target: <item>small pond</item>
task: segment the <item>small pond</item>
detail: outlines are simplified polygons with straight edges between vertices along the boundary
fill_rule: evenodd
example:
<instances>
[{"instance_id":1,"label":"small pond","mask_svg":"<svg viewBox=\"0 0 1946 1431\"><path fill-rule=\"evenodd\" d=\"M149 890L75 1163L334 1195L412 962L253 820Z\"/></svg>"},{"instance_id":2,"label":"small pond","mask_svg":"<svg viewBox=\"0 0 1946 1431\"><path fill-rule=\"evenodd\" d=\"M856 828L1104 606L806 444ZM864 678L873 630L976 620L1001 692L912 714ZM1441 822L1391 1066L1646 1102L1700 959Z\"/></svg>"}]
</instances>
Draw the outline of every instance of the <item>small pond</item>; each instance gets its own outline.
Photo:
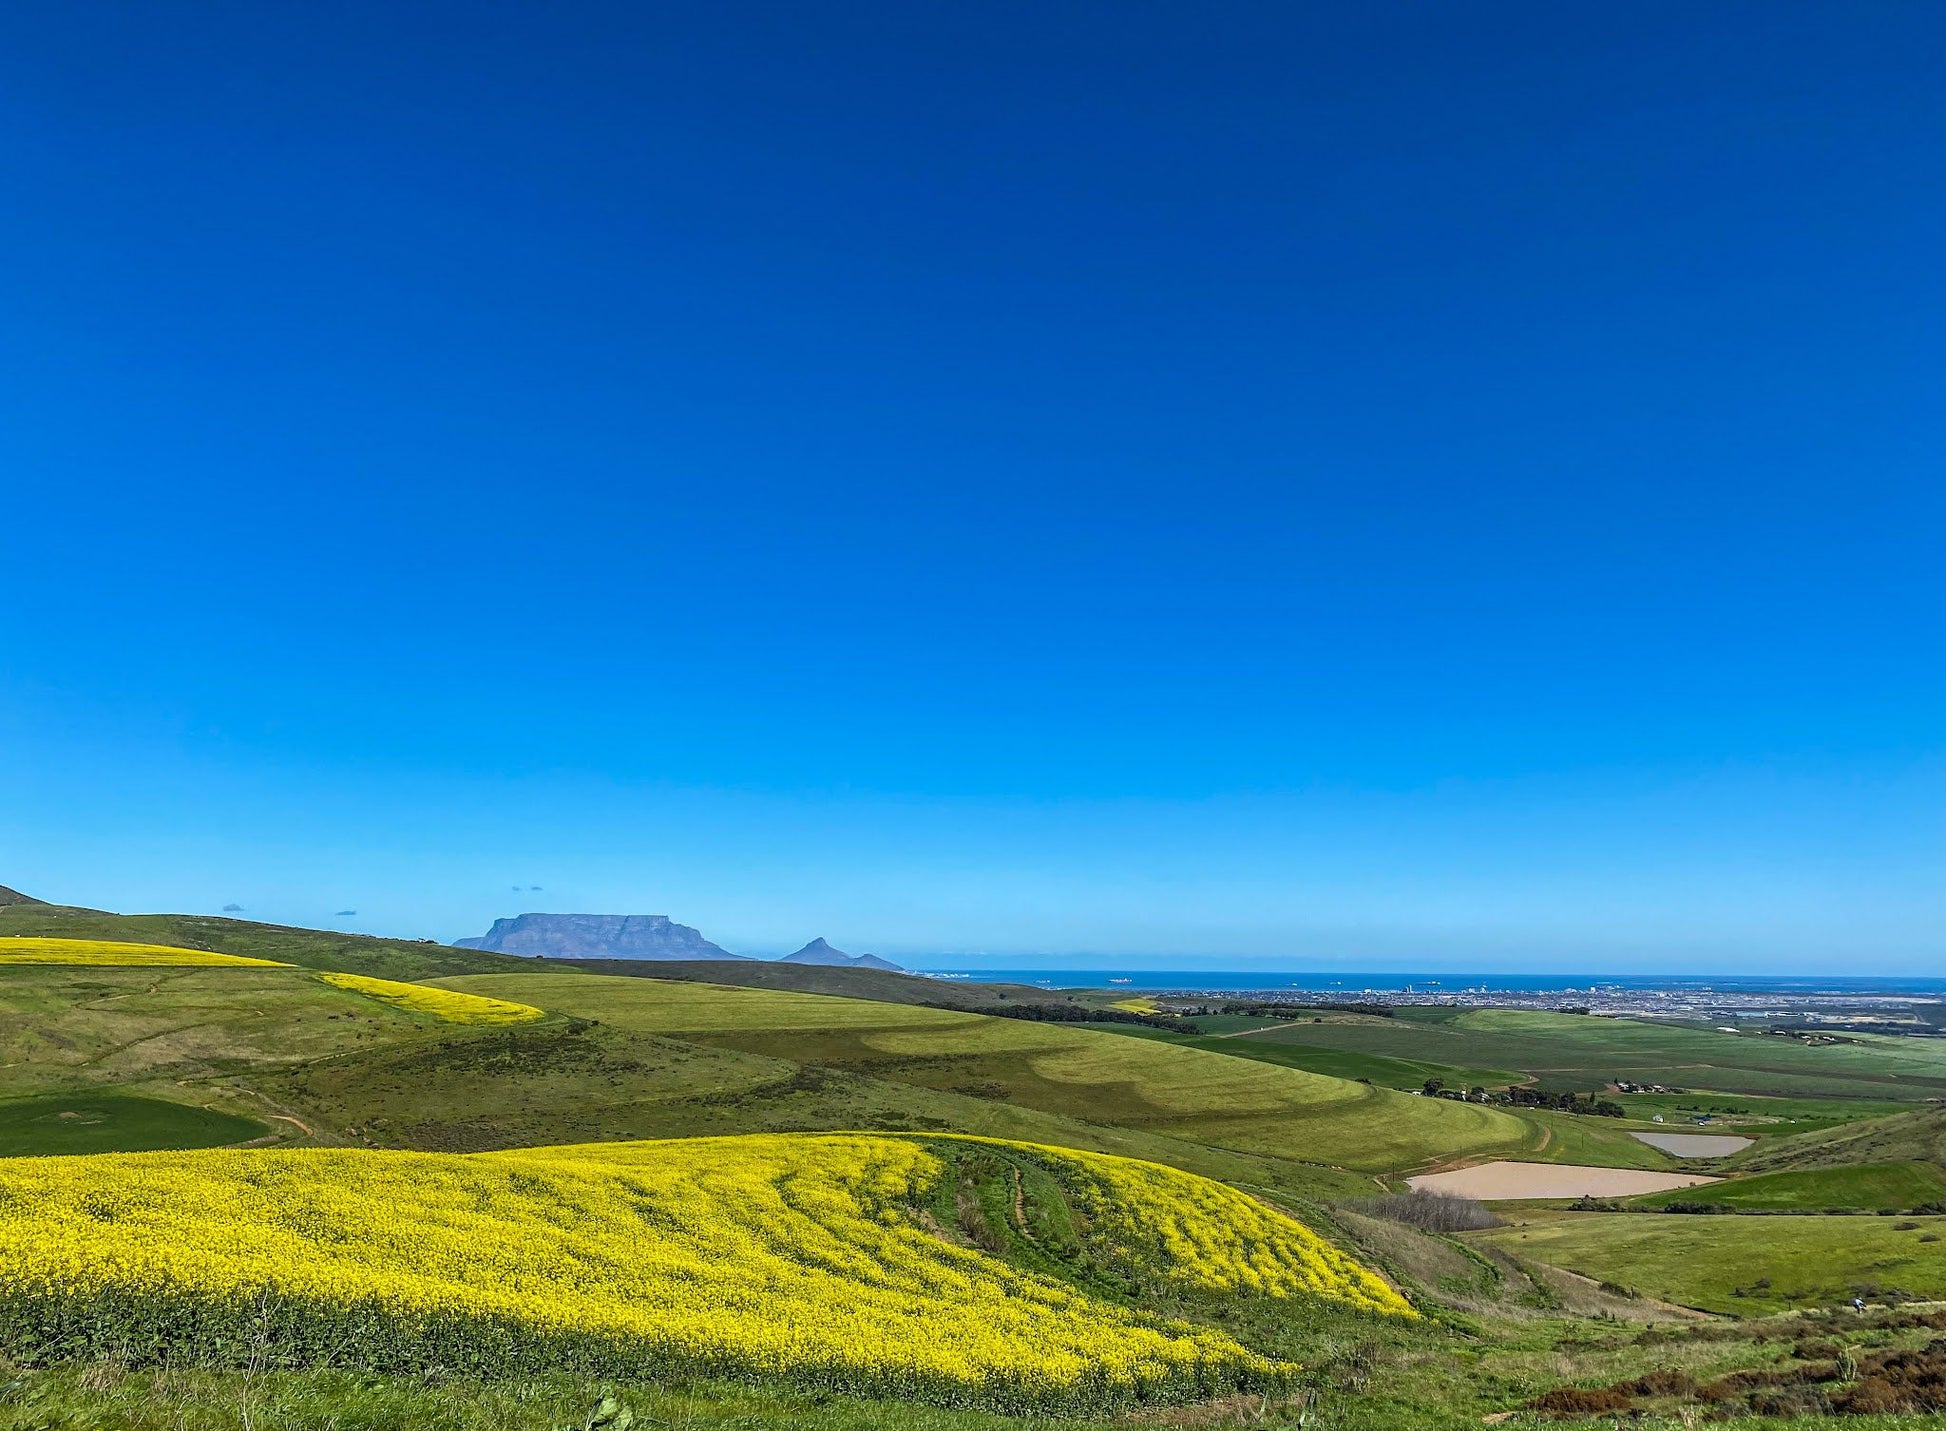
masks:
<instances>
[{"instance_id":1,"label":"small pond","mask_svg":"<svg viewBox=\"0 0 1946 1431\"><path fill-rule=\"evenodd\" d=\"M1637 1132L1632 1135L1640 1141L1679 1157L1722 1157L1738 1152L1752 1145L1753 1139L1735 1135Z\"/></svg>"}]
</instances>

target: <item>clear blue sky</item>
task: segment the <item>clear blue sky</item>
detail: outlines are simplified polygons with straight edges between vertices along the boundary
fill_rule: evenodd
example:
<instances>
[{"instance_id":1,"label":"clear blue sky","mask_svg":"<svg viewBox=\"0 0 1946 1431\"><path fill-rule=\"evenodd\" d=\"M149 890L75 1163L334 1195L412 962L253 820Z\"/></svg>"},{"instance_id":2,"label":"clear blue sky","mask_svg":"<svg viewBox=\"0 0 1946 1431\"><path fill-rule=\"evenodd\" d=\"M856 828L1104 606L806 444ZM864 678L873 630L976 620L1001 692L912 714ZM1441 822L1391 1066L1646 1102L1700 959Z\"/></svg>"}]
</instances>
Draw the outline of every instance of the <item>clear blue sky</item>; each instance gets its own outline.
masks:
<instances>
[{"instance_id":1,"label":"clear blue sky","mask_svg":"<svg viewBox=\"0 0 1946 1431\"><path fill-rule=\"evenodd\" d=\"M1946 8L1921 4L559 4L106 5L79 0L0 15L0 880L52 899L454 937L521 909L667 912L751 952L825 935L843 947L1019 963L1050 955L1303 967L1931 971L1946 952Z\"/></svg>"}]
</instances>

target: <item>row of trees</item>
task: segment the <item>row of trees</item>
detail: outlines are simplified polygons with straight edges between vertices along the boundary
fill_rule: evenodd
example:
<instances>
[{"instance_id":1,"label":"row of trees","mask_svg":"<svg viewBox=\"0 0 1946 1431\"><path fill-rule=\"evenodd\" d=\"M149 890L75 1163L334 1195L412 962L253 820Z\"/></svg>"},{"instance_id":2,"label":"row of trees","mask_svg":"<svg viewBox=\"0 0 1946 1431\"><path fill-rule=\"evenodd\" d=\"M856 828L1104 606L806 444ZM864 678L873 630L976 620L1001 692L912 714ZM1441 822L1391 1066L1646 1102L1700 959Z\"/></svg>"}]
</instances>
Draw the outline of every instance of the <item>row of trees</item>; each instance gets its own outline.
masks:
<instances>
[{"instance_id":1,"label":"row of trees","mask_svg":"<svg viewBox=\"0 0 1946 1431\"><path fill-rule=\"evenodd\" d=\"M1626 1117L1626 1109L1618 1103L1593 1093L1553 1093L1527 1086L1491 1091L1478 1084L1469 1089L1451 1088L1441 1078L1433 1077L1426 1080L1421 1090L1425 1095L1463 1101L1543 1108L1587 1116Z\"/></svg>"}]
</instances>

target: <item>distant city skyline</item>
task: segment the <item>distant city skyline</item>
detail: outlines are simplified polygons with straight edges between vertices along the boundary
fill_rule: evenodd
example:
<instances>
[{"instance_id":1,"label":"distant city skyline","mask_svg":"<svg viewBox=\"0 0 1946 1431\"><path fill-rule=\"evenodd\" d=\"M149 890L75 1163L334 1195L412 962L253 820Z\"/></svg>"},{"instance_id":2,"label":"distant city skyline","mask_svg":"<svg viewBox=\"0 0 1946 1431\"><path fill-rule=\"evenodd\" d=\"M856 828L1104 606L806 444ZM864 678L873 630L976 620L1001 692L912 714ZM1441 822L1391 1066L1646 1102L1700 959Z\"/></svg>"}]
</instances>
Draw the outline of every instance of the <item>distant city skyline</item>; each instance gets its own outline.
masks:
<instances>
[{"instance_id":1,"label":"distant city skyline","mask_svg":"<svg viewBox=\"0 0 1946 1431\"><path fill-rule=\"evenodd\" d=\"M1944 8L1896 4L1565 7L649 6L106 7L82 0L0 14L4 416L0 446L0 882L48 899L456 938L523 910L669 914L739 951L789 950L812 936L887 956L1523 969L1918 972L1946 963L1946 409Z\"/></svg>"}]
</instances>

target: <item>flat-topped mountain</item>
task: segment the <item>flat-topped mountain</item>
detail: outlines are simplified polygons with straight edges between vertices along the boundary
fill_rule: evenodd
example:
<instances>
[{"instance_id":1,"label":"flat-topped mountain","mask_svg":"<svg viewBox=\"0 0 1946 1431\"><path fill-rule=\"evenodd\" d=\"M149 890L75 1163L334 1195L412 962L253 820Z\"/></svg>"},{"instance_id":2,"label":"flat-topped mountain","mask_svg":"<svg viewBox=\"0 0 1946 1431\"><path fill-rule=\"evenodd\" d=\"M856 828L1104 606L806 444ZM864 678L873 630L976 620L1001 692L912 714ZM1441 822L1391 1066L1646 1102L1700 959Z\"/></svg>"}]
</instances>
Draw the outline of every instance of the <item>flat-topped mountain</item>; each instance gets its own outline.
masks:
<instances>
[{"instance_id":1,"label":"flat-topped mountain","mask_svg":"<svg viewBox=\"0 0 1946 1431\"><path fill-rule=\"evenodd\" d=\"M902 967L874 955L852 955L833 947L822 937L818 937L797 951L784 957L781 962L837 967L864 968L903 973Z\"/></svg>"},{"instance_id":2,"label":"flat-topped mountain","mask_svg":"<svg viewBox=\"0 0 1946 1431\"><path fill-rule=\"evenodd\" d=\"M657 960L730 960L748 957L733 954L708 940L695 928L674 922L667 915L614 915L525 913L514 917L498 919L484 937L454 940L457 947L553 958L599 958Z\"/></svg>"}]
</instances>

